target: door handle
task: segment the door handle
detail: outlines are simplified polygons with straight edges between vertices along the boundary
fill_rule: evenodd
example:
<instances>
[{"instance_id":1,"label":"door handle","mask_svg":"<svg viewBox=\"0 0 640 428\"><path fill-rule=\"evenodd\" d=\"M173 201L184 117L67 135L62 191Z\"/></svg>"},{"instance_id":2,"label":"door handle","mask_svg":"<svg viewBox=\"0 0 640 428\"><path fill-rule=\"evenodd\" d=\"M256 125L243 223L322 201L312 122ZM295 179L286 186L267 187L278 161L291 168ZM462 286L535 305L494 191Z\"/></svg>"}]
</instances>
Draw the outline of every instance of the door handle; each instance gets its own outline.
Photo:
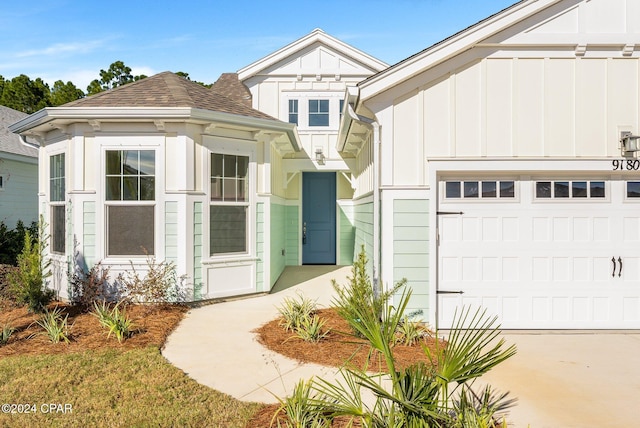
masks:
<instances>
[{"instance_id":1,"label":"door handle","mask_svg":"<svg viewBox=\"0 0 640 428\"><path fill-rule=\"evenodd\" d=\"M302 238L302 243L303 245L306 244L306 222L303 223Z\"/></svg>"},{"instance_id":2,"label":"door handle","mask_svg":"<svg viewBox=\"0 0 640 428\"><path fill-rule=\"evenodd\" d=\"M616 262L615 257L614 258L613 256L611 260L613 264L612 277L615 277L616 266Z\"/></svg>"},{"instance_id":3,"label":"door handle","mask_svg":"<svg viewBox=\"0 0 640 428\"><path fill-rule=\"evenodd\" d=\"M621 273L623 268L623 263L621 257L619 257L618 260L619 264L619 268L618 277L621 277Z\"/></svg>"}]
</instances>

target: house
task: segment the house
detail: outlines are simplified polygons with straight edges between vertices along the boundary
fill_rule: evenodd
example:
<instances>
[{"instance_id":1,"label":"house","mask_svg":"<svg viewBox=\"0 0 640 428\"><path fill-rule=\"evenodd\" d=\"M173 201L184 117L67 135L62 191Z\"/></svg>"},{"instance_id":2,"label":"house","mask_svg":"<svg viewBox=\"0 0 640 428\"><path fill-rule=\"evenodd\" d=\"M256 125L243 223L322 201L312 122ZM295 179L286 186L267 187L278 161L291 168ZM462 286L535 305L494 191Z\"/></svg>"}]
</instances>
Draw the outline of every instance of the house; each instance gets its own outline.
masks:
<instances>
[{"instance_id":1,"label":"house","mask_svg":"<svg viewBox=\"0 0 640 428\"><path fill-rule=\"evenodd\" d=\"M51 285L62 299L70 297L67 275L78 264L86 269L99 261L108 269L112 279L132 266L142 271L146 269L148 256L175 263L177 275L188 275L194 299L254 293L270 289L270 266L264 264L269 251L272 162L302 149L295 125L283 122L248 106L246 100L229 98L221 93L224 88L210 89L167 71L139 81L58 107L46 108L19 121L9 128L14 132L37 139L40 144L39 209L47 220L52 271Z\"/></svg>"},{"instance_id":2,"label":"house","mask_svg":"<svg viewBox=\"0 0 640 428\"><path fill-rule=\"evenodd\" d=\"M32 146L32 142L22 143L21 137L10 132L8 126L28 115L4 106L0 106L0 220L10 229L14 228L19 219L27 226L38 219L37 185L38 169L38 150Z\"/></svg>"},{"instance_id":3,"label":"house","mask_svg":"<svg viewBox=\"0 0 640 428\"><path fill-rule=\"evenodd\" d=\"M421 309L430 324L449 328L456 312L466 305L483 307L498 317L504 328L580 329L640 328L640 161L637 155L640 124L640 2L631 0L524 0L348 88L337 151L356 157L354 200L370 197L374 214L371 240L381 283L386 286L406 276L414 291L411 309Z\"/></svg>"}]
</instances>

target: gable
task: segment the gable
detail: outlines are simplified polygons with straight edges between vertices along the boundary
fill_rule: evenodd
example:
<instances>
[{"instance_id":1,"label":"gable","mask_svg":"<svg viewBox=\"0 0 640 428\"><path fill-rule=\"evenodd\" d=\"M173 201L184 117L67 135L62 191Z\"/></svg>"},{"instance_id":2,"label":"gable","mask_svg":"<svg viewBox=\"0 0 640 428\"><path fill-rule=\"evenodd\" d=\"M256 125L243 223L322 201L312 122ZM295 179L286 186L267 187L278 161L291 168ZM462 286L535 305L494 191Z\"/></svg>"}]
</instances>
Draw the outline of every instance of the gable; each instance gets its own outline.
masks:
<instances>
[{"instance_id":1,"label":"gable","mask_svg":"<svg viewBox=\"0 0 640 428\"><path fill-rule=\"evenodd\" d=\"M387 64L325 33L321 29L316 29L307 35L255 62L238 71L239 80L244 81L256 76L271 75L300 76L304 74L316 76L321 73L339 75L368 76L387 68Z\"/></svg>"}]
</instances>

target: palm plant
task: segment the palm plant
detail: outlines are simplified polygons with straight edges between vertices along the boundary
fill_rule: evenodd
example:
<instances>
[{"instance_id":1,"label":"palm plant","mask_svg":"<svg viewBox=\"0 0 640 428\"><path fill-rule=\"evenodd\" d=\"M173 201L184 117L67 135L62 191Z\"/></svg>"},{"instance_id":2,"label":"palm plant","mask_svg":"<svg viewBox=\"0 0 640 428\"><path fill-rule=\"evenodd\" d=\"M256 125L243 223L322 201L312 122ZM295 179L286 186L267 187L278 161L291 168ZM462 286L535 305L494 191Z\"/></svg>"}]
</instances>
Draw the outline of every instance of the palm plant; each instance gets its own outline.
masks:
<instances>
[{"instance_id":1,"label":"palm plant","mask_svg":"<svg viewBox=\"0 0 640 428\"><path fill-rule=\"evenodd\" d=\"M488 318L485 312L480 310L473 312L468 308L462 311L451 331L447 342L437 339L436 351L432 352L424 347L425 352L432 362L430 366L418 364L397 371L393 355L394 335L401 322L411 295L411 289L405 289L399 299L396 307L384 301L382 319L377 313L365 307L352 307L353 314L360 320L351 326L371 343L371 348L379 352L388 369L388 375L372 375L364 369L343 368L343 381L334 383L319 379L314 384L321 398L317 404L325 406L334 416L345 415L360 420L364 427L454 427L459 419L457 412L464 412L467 420L481 411L492 416L499 409L504 409L504 395L486 407L469 406L469 398L457 400L463 407L451 405L458 387L463 386L460 396L466 396L470 390L467 385L516 353L515 345L503 350L504 340L495 341L499 333L495 318ZM374 397L371 403L363 399L363 390ZM450 391L451 384L456 386Z\"/></svg>"}]
</instances>

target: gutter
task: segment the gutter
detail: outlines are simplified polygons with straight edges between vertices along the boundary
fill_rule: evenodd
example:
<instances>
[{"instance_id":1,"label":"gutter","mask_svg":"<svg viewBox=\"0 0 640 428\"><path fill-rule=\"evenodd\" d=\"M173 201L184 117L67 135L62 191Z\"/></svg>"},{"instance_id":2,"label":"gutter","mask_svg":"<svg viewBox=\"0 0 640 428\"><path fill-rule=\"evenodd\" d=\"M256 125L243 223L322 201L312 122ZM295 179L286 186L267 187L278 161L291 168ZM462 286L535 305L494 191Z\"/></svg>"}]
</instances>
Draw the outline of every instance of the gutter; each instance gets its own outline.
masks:
<instances>
[{"instance_id":1,"label":"gutter","mask_svg":"<svg viewBox=\"0 0 640 428\"><path fill-rule=\"evenodd\" d=\"M380 165L380 148L381 144L380 137L380 126L378 122L365 116L358 115L354 110L352 105L349 102L346 107L346 112L350 119L361 123L372 128L373 132L373 159L374 167L373 200L374 207L373 212L373 249L372 276L374 296L379 297L381 293L382 289L379 279L380 277L380 224Z\"/></svg>"}]
</instances>

